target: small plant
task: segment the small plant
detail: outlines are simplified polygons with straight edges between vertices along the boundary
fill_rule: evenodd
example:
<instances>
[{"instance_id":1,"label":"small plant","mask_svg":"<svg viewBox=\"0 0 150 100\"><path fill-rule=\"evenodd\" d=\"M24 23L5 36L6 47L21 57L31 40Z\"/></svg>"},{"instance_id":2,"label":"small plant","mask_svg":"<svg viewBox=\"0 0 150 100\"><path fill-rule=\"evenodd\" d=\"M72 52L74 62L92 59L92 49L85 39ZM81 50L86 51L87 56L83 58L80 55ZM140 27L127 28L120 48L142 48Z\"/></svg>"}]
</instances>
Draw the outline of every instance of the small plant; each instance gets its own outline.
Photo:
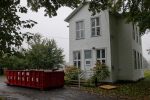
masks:
<instances>
[{"instance_id":1,"label":"small plant","mask_svg":"<svg viewBox=\"0 0 150 100\"><path fill-rule=\"evenodd\" d=\"M107 79L105 78L109 77L110 73L108 67L104 64L99 63L101 62L97 62L96 65L93 70L94 72L92 78L92 82L96 84L95 85L97 85L97 83L101 81Z\"/></svg>"},{"instance_id":2,"label":"small plant","mask_svg":"<svg viewBox=\"0 0 150 100\"><path fill-rule=\"evenodd\" d=\"M80 70L76 67L74 66L70 66L66 68L65 71L65 79L68 80L78 80L78 74Z\"/></svg>"}]
</instances>

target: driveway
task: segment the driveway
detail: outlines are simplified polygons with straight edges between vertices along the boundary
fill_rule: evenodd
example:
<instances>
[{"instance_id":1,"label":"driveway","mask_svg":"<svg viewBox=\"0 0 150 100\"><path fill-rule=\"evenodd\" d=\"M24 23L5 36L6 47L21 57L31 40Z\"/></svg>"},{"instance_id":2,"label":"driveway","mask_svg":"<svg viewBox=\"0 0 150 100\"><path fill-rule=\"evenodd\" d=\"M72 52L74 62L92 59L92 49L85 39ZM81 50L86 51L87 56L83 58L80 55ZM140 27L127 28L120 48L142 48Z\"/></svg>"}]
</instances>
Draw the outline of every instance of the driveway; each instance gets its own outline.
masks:
<instances>
[{"instance_id":1,"label":"driveway","mask_svg":"<svg viewBox=\"0 0 150 100\"><path fill-rule=\"evenodd\" d=\"M9 98L6 100L117 100L116 98L106 97L104 97L88 93L86 93L77 89L68 88L66 87L58 89L54 89L47 91L42 91L35 89L26 88L20 87L8 86L4 83L5 77L0 77L0 96L3 96Z\"/></svg>"}]
</instances>

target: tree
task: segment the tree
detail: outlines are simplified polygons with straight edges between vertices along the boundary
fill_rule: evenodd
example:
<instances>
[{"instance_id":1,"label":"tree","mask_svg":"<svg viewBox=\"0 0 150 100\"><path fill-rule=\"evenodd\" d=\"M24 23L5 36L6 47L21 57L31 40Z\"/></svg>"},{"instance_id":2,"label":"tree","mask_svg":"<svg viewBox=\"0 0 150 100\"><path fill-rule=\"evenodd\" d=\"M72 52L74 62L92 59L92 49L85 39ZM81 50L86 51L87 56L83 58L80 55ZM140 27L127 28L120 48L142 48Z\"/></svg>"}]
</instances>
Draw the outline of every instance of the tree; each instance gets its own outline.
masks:
<instances>
[{"instance_id":1,"label":"tree","mask_svg":"<svg viewBox=\"0 0 150 100\"><path fill-rule=\"evenodd\" d=\"M42 0L44 1L38 0L27 0L28 2L28 6L34 11L38 11L39 8L44 7L45 9L45 15L53 16L57 15L57 12L56 12L60 7L65 6L69 7L74 8L78 7L81 3L84 4L88 1L92 1L87 3L89 3L89 11L92 11L94 16L96 13L106 9L109 9L111 13L115 14L119 14L126 18L128 22L133 22L133 24L137 24L140 28L141 35L142 34L144 34L146 30L146 29L150 29L150 0Z\"/></svg>"},{"instance_id":2,"label":"tree","mask_svg":"<svg viewBox=\"0 0 150 100\"><path fill-rule=\"evenodd\" d=\"M35 21L31 20L25 20L25 21L20 19L20 18L17 14L18 12L23 13L27 13L27 8L20 5L20 0L0 0L0 13L1 11L0 16L0 57L2 57L2 54L5 53L12 53L12 54L16 53L17 50L15 50L21 46L24 39L26 38L27 40L31 38L31 34L29 33L23 33L20 31L22 27L23 28L32 28L36 23Z\"/></svg>"},{"instance_id":3,"label":"tree","mask_svg":"<svg viewBox=\"0 0 150 100\"><path fill-rule=\"evenodd\" d=\"M41 35L37 34L35 34L33 38L33 41L30 41L29 44L31 47L27 52L27 58L29 67L33 68L44 69L52 69L58 66L58 65L63 63L64 55L62 54L63 52L64 51L60 48L58 48L54 39L42 39Z\"/></svg>"},{"instance_id":4,"label":"tree","mask_svg":"<svg viewBox=\"0 0 150 100\"><path fill-rule=\"evenodd\" d=\"M28 67L27 62L25 58L25 55L23 51L19 51L21 52L17 53L17 55L12 55L8 53L6 55L6 53L2 55L1 59L0 57L0 63L1 61L0 65L2 68L15 69L24 69Z\"/></svg>"},{"instance_id":5,"label":"tree","mask_svg":"<svg viewBox=\"0 0 150 100\"><path fill-rule=\"evenodd\" d=\"M20 0L0 0L0 12L3 12L1 13L0 14L0 55L2 51L3 52L12 52L16 51L14 47L14 46L19 47L21 45L25 35L27 37L29 38L28 34L24 34L20 32L20 28L22 27L27 28L31 28L37 23L31 20L21 21L21 20L17 14L18 11L22 13L27 13L27 8L20 5ZM150 29L150 0L89 0L92 2L88 2L89 4L89 10L93 12L93 16L96 13L101 11L102 10L109 9L110 12L114 14L119 14L126 18L128 22L133 22L133 24L137 24L139 26L141 35L142 34L144 34L146 29ZM65 6L69 7L74 8L78 7L81 3L84 4L85 4L87 0L27 0L27 4L32 10L37 12L39 8L45 8L45 16L49 15L48 16L50 17L55 16L57 15L57 11L60 7Z\"/></svg>"},{"instance_id":6,"label":"tree","mask_svg":"<svg viewBox=\"0 0 150 100\"><path fill-rule=\"evenodd\" d=\"M31 40L29 42L30 48L26 50L23 49L19 51L20 52L16 54L18 55L13 55L9 53L7 54L5 53L0 59L0 66L5 67L9 69L53 69L57 67L57 68L59 67L58 65L63 63L64 62L63 59L64 59L63 50L60 48L58 48L54 39L42 39L42 36L38 34L35 34Z\"/></svg>"}]
</instances>

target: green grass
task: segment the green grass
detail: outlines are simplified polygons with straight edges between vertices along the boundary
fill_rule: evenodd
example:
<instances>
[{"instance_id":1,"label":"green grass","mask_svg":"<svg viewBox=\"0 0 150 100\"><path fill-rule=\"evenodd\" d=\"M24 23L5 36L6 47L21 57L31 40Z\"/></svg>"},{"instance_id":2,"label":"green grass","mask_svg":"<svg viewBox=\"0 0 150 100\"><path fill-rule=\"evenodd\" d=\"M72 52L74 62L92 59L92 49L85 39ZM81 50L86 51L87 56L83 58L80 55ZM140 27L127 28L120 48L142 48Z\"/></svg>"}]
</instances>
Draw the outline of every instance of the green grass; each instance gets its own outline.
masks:
<instances>
[{"instance_id":1,"label":"green grass","mask_svg":"<svg viewBox=\"0 0 150 100\"><path fill-rule=\"evenodd\" d=\"M119 83L113 84L117 86L117 88L112 90L105 90L98 87L93 88L89 87L83 87L84 90L91 92L97 93L101 95L110 96L126 97L131 99L132 97L132 100L143 100L143 97L144 98L148 98L149 99L144 99L144 100L149 100L150 100L150 69L149 71L145 71L145 78L143 80L136 82L132 83L134 82L126 83Z\"/></svg>"}]
</instances>

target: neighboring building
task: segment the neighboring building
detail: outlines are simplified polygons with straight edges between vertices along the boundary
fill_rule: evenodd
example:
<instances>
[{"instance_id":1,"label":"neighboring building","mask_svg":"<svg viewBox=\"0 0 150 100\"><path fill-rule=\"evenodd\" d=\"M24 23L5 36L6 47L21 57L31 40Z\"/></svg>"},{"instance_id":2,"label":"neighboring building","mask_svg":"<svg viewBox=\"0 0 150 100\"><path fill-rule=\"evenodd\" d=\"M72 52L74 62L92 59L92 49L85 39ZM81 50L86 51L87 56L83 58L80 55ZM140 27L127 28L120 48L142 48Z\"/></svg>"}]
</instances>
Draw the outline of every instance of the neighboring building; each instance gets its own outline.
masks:
<instances>
[{"instance_id":1,"label":"neighboring building","mask_svg":"<svg viewBox=\"0 0 150 100\"><path fill-rule=\"evenodd\" d=\"M110 82L114 82L118 80L127 80L134 81L139 80L139 79L144 77L143 73L142 60L142 52L141 39L139 35L139 30L137 26L131 24L127 24L124 19L119 16L113 15L108 12L108 10L103 11L100 13L95 14L97 15L91 16L93 12L89 12L88 8L88 4L85 4L80 6L71 13L65 20L65 21L69 23L69 54L69 60L70 64L76 66L82 70L86 70L85 71L89 70L95 66L96 61L100 61L104 63L108 66L111 73L110 78L106 81Z\"/></svg>"}]
</instances>

